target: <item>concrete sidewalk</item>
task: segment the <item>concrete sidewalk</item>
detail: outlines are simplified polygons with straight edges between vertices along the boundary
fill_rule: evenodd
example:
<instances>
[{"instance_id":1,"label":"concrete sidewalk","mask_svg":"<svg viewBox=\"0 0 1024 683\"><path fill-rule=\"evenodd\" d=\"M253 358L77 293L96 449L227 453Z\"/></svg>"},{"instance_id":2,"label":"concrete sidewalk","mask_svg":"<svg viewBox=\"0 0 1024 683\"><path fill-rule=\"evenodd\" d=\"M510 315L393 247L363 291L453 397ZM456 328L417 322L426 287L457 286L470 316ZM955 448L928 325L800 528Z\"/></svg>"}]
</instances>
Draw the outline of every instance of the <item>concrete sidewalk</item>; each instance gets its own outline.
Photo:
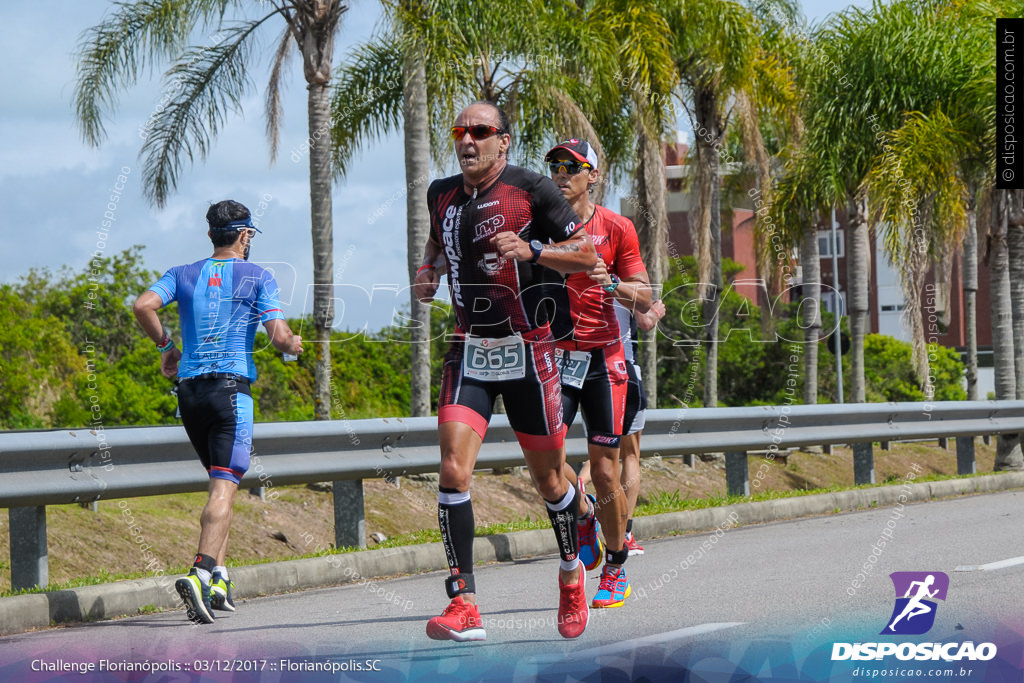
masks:
<instances>
[{"instance_id":1,"label":"concrete sidewalk","mask_svg":"<svg viewBox=\"0 0 1024 683\"><path fill-rule=\"evenodd\" d=\"M897 485L804 496L635 518L634 532L641 539L842 512L970 494L985 493L1024 488L1024 472L1010 472L971 478ZM441 543L433 543L231 568L231 577L237 586L234 597L243 599L304 589L319 588L355 582L371 582L384 577L448 569ZM183 606L173 586L177 576L161 576L45 593L0 598L0 634L17 633L61 623L134 616L143 611L174 609ZM475 538L474 557L477 563L501 562L557 553L554 537L549 529L536 529Z\"/></svg>"}]
</instances>

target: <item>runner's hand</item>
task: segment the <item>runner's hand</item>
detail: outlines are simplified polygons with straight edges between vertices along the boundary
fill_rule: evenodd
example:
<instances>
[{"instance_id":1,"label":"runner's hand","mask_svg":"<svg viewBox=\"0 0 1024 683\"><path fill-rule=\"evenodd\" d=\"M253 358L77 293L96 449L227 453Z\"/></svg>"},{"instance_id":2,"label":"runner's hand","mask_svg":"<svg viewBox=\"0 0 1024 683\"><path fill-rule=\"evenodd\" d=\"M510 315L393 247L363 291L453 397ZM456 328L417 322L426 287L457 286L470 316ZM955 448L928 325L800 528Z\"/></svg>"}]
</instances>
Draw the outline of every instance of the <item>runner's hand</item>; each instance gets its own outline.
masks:
<instances>
[{"instance_id":1,"label":"runner's hand","mask_svg":"<svg viewBox=\"0 0 1024 683\"><path fill-rule=\"evenodd\" d=\"M423 303L428 303L433 300L435 294L439 286L440 276L435 268L425 268L417 274L414 280L414 293L417 299Z\"/></svg>"},{"instance_id":2,"label":"runner's hand","mask_svg":"<svg viewBox=\"0 0 1024 683\"><path fill-rule=\"evenodd\" d=\"M293 335L291 347L289 348L288 353L296 356L300 355L303 351L302 342L302 337L299 335Z\"/></svg>"},{"instance_id":3,"label":"runner's hand","mask_svg":"<svg viewBox=\"0 0 1024 683\"><path fill-rule=\"evenodd\" d=\"M533 257L533 253L528 243L522 240L511 231L507 231L496 234L490 241L496 248L499 258L520 261L530 261Z\"/></svg>"},{"instance_id":4,"label":"runner's hand","mask_svg":"<svg viewBox=\"0 0 1024 683\"><path fill-rule=\"evenodd\" d=\"M161 371L164 376L170 378L177 376L178 372L178 365L182 356L180 350L176 347L172 347L172 349L161 355Z\"/></svg>"},{"instance_id":5,"label":"runner's hand","mask_svg":"<svg viewBox=\"0 0 1024 683\"><path fill-rule=\"evenodd\" d=\"M664 302L660 298L652 303L651 307L647 313L637 313L635 315L639 329L644 331L648 331L655 328L658 322L666 313Z\"/></svg>"},{"instance_id":6,"label":"runner's hand","mask_svg":"<svg viewBox=\"0 0 1024 683\"><path fill-rule=\"evenodd\" d=\"M604 285L611 284L612 280L608 271L606 263L604 262L602 258L598 257L597 261L593 267L587 270L588 276L599 285Z\"/></svg>"}]
</instances>

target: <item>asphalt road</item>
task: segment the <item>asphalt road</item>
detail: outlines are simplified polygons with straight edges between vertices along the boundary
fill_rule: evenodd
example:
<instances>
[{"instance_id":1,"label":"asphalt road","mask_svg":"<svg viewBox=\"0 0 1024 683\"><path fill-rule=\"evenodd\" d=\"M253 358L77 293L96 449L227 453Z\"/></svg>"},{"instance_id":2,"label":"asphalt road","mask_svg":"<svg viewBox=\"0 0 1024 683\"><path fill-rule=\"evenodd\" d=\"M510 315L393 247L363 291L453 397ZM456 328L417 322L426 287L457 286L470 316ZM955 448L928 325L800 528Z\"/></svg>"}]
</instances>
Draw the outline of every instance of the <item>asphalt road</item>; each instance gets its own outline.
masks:
<instances>
[{"instance_id":1,"label":"asphalt road","mask_svg":"<svg viewBox=\"0 0 1024 683\"><path fill-rule=\"evenodd\" d=\"M633 592L623 608L593 611L586 633L574 642L559 638L554 622L558 599L555 557L477 567L476 577L487 640L482 643L435 642L425 637L424 623L446 605L441 572L243 601L235 614L219 613L215 625L192 626L181 610L0 638L0 681L189 681L602 680L738 681L743 680L861 680L868 666L883 680L952 680L1024 680L1024 531L1021 524L1022 492L1008 492L746 527L644 542L646 554L627 561ZM994 642L999 653L989 662L830 661L834 642ZM924 636L879 636L892 615L896 593L888 574L901 571L943 572L950 577L947 599L937 602L934 625ZM588 596L596 592L598 571L588 573ZM144 670L109 672L126 662Z\"/></svg>"}]
</instances>

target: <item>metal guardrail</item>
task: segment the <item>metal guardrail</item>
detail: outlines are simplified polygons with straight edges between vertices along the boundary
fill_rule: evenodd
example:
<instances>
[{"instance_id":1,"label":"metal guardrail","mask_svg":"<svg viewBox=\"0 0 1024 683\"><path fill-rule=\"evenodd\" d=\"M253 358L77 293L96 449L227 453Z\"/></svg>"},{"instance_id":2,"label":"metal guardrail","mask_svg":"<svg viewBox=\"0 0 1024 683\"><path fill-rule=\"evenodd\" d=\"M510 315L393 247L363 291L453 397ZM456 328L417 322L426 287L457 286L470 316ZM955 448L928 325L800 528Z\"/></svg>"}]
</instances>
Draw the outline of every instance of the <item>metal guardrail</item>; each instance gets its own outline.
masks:
<instances>
[{"instance_id":1,"label":"metal guardrail","mask_svg":"<svg viewBox=\"0 0 1024 683\"><path fill-rule=\"evenodd\" d=\"M978 401L968 402L835 404L731 408L665 409L648 411L640 455L685 455L725 451L729 493L749 494L747 453L814 445L854 444L855 482L874 482L872 442L958 437L958 470L962 473L974 472L973 436L1024 433L1024 401ZM208 481L181 426L12 432L0 433L0 507L10 507L12 582L15 588L47 583L45 505L206 490ZM361 480L438 471L437 418L430 417L257 424L255 430L253 459L241 487L268 486L334 481L337 545L366 545ZM504 415L494 416L476 465L480 469L522 465L521 451ZM570 430L566 445L568 459L582 462L587 452L579 423Z\"/></svg>"}]
</instances>

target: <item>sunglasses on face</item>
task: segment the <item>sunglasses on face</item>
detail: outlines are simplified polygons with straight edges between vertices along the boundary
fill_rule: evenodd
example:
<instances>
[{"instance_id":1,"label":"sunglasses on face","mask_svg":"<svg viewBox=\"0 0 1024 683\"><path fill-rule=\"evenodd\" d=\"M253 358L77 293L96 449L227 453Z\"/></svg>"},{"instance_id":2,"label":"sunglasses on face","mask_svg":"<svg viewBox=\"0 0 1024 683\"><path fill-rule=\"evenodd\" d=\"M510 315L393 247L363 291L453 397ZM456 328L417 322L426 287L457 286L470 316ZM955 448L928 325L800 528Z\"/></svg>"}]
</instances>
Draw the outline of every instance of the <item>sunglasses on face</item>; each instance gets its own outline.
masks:
<instances>
[{"instance_id":1,"label":"sunglasses on face","mask_svg":"<svg viewBox=\"0 0 1024 683\"><path fill-rule=\"evenodd\" d=\"M502 130L493 126L486 125L463 126L453 126L451 130L452 139L457 142L463 139L467 132L468 132L474 141L482 140L493 136L497 134L505 134Z\"/></svg>"},{"instance_id":2,"label":"sunglasses on face","mask_svg":"<svg viewBox=\"0 0 1024 683\"><path fill-rule=\"evenodd\" d=\"M592 167L588 164L575 161L554 161L549 163L549 167L551 174L564 173L570 175L575 175L580 173L584 170L590 170Z\"/></svg>"}]
</instances>

